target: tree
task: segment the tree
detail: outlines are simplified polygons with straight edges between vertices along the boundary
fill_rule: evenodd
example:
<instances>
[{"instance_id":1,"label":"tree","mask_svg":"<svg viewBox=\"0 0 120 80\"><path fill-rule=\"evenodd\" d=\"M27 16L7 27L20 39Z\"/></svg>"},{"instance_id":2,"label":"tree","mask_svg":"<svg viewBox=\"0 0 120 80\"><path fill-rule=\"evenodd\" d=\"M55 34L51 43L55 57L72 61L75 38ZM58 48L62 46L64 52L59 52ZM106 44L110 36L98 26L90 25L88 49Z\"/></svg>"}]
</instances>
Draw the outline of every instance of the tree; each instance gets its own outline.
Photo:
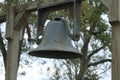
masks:
<instances>
[{"instance_id":1,"label":"tree","mask_svg":"<svg viewBox=\"0 0 120 80\"><path fill-rule=\"evenodd\" d=\"M92 74L92 72L94 72L96 67L102 64L102 66L106 66L106 67L105 71L110 68L110 64L109 63L109 67L107 62L111 62L111 58L110 54L111 48L111 30L109 24L103 19L102 19L101 15L107 14L108 16L108 9L98 0L85 0L82 2L81 19L80 29L81 31L81 36L80 41L75 43L76 44L76 48L83 54L83 57L79 59L73 60L63 60L61 61L66 67L68 71L67 73L65 72L67 74L68 80L86 80L86 76L89 77L89 75L86 73L89 73L90 70L93 69L91 73L90 74ZM96 78L99 77L97 74L97 73L90 76L90 77L94 77L93 76ZM89 80L88 78L87 80ZM104 64L105 63L107 64Z\"/></svg>"}]
</instances>

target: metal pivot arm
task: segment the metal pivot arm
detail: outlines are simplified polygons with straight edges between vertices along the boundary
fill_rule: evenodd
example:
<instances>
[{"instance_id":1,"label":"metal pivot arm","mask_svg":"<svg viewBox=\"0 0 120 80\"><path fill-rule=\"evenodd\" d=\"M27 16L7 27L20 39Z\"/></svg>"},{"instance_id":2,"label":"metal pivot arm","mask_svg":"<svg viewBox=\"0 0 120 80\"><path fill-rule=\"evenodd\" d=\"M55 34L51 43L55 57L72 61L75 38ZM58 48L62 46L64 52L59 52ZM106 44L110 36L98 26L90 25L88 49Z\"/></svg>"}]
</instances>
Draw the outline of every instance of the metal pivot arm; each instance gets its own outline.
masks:
<instances>
[{"instance_id":1,"label":"metal pivot arm","mask_svg":"<svg viewBox=\"0 0 120 80\"><path fill-rule=\"evenodd\" d=\"M74 25L73 34L73 39L76 41L78 41L80 37L80 10L81 0L75 0L74 3L74 8L73 12L74 10L73 14L74 13L73 17L74 21Z\"/></svg>"},{"instance_id":2,"label":"metal pivot arm","mask_svg":"<svg viewBox=\"0 0 120 80\"><path fill-rule=\"evenodd\" d=\"M48 11L45 10L38 10L38 16L37 16L37 39L39 39L39 36L43 34L43 28L44 28L44 24L48 16ZM37 41L38 41L38 40Z\"/></svg>"}]
</instances>

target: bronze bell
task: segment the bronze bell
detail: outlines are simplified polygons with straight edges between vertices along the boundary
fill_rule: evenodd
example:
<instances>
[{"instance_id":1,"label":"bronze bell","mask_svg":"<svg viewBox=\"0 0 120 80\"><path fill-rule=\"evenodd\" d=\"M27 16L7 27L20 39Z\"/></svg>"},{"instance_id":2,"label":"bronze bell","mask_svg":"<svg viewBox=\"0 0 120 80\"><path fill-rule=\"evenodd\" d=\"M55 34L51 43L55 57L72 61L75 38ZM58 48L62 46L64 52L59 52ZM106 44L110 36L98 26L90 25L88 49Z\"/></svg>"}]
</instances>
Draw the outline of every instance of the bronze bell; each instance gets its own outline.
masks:
<instances>
[{"instance_id":1,"label":"bronze bell","mask_svg":"<svg viewBox=\"0 0 120 80\"><path fill-rule=\"evenodd\" d=\"M29 54L33 56L41 57L45 58L49 58L62 59L67 59L80 58L82 56L78 50L74 48L71 42L72 39L71 38L68 24L67 23L65 20L57 17L57 18L54 19L56 20L51 21L48 23L43 36L42 40L40 44L36 49L32 50L27 54Z\"/></svg>"}]
</instances>

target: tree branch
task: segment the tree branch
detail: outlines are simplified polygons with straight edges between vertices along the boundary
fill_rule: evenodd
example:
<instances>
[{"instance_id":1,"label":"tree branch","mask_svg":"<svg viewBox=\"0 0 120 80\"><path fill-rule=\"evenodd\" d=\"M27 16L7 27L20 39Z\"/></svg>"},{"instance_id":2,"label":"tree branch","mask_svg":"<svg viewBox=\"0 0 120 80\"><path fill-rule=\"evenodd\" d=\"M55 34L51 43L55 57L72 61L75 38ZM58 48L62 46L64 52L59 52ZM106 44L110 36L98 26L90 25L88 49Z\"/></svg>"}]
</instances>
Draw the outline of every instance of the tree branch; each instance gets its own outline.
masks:
<instances>
[{"instance_id":1,"label":"tree branch","mask_svg":"<svg viewBox=\"0 0 120 80\"><path fill-rule=\"evenodd\" d=\"M93 52L88 55L88 59L89 59L95 54L105 47L106 46L102 46L97 49L93 51L91 51Z\"/></svg>"},{"instance_id":2,"label":"tree branch","mask_svg":"<svg viewBox=\"0 0 120 80\"><path fill-rule=\"evenodd\" d=\"M105 60L101 60L93 63L89 63L88 66L89 67L94 66L98 66L96 65L102 64L106 62L112 62L112 60L110 59L103 59Z\"/></svg>"},{"instance_id":3,"label":"tree branch","mask_svg":"<svg viewBox=\"0 0 120 80\"><path fill-rule=\"evenodd\" d=\"M0 23L7 21L6 20L6 15L2 15L1 17L0 15Z\"/></svg>"},{"instance_id":4,"label":"tree branch","mask_svg":"<svg viewBox=\"0 0 120 80\"><path fill-rule=\"evenodd\" d=\"M103 41L107 41L105 42L111 43L111 38L100 36L102 35L96 35L96 38L102 40Z\"/></svg>"},{"instance_id":5,"label":"tree branch","mask_svg":"<svg viewBox=\"0 0 120 80\"><path fill-rule=\"evenodd\" d=\"M84 44L81 49L82 54L83 52L83 54L85 58L87 56L88 46L89 43L92 35L84 35ZM85 34L85 33L84 32L84 34Z\"/></svg>"},{"instance_id":6,"label":"tree branch","mask_svg":"<svg viewBox=\"0 0 120 80\"><path fill-rule=\"evenodd\" d=\"M2 35L0 30L0 47L3 57L5 69L6 69L6 57L7 53L4 45Z\"/></svg>"}]
</instances>

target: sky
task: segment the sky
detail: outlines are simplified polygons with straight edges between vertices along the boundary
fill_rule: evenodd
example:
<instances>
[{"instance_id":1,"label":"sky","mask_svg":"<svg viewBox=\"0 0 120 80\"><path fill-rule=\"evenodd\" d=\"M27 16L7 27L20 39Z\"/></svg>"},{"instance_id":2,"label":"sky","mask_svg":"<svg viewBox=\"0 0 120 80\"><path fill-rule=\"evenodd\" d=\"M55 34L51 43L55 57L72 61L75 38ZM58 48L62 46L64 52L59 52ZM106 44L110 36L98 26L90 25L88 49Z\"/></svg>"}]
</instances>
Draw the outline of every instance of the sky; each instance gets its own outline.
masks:
<instances>
[{"instance_id":1,"label":"sky","mask_svg":"<svg viewBox=\"0 0 120 80\"><path fill-rule=\"evenodd\" d=\"M3 2L5 0L0 0L0 2Z\"/></svg>"}]
</instances>

